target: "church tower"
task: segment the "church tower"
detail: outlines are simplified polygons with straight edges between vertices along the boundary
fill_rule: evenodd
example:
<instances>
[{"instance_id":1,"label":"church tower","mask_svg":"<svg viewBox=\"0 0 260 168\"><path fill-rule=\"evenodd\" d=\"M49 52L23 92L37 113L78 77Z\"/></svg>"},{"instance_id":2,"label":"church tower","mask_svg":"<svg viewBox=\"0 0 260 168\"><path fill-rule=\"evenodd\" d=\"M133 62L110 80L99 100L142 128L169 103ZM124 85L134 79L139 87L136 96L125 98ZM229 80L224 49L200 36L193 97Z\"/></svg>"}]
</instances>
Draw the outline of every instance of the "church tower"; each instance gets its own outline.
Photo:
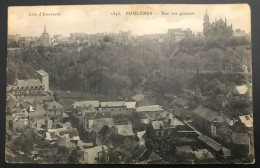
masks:
<instances>
[{"instance_id":1,"label":"church tower","mask_svg":"<svg viewBox=\"0 0 260 168\"><path fill-rule=\"evenodd\" d=\"M206 12L204 16L203 30L203 34L207 37L209 34L210 24L209 19L209 15L207 13L207 9Z\"/></svg>"}]
</instances>

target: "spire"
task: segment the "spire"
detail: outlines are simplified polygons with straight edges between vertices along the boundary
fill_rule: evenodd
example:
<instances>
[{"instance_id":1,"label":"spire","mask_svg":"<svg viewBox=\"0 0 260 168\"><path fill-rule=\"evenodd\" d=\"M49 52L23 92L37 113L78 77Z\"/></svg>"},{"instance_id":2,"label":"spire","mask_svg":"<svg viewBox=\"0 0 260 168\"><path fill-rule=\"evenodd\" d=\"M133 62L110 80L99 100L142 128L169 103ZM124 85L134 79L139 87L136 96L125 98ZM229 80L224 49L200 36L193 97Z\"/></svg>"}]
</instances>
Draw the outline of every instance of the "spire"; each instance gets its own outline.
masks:
<instances>
[{"instance_id":1,"label":"spire","mask_svg":"<svg viewBox=\"0 0 260 168\"><path fill-rule=\"evenodd\" d=\"M46 29L46 25L44 25L44 33L47 33Z\"/></svg>"}]
</instances>

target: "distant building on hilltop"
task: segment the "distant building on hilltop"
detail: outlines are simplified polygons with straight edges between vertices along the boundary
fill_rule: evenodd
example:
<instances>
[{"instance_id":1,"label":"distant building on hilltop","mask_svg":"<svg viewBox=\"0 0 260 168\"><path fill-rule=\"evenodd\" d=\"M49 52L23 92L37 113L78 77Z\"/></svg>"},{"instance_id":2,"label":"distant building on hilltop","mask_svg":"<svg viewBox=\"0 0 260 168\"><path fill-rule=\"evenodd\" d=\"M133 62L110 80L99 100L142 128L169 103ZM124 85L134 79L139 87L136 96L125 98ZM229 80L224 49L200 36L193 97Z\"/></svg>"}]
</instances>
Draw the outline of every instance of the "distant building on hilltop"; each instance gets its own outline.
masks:
<instances>
[{"instance_id":1,"label":"distant building on hilltop","mask_svg":"<svg viewBox=\"0 0 260 168\"><path fill-rule=\"evenodd\" d=\"M44 31L40 37L40 44L44 46L49 46L50 44L50 36L47 32L46 28L46 24L44 27Z\"/></svg>"},{"instance_id":2,"label":"distant building on hilltop","mask_svg":"<svg viewBox=\"0 0 260 168\"><path fill-rule=\"evenodd\" d=\"M233 32L232 23L229 27L227 24L226 17L224 22L221 18L219 20L215 19L211 24L209 20L209 16L206 9L206 14L204 15L203 30L203 34L207 37L227 38L228 38L233 36Z\"/></svg>"}]
</instances>

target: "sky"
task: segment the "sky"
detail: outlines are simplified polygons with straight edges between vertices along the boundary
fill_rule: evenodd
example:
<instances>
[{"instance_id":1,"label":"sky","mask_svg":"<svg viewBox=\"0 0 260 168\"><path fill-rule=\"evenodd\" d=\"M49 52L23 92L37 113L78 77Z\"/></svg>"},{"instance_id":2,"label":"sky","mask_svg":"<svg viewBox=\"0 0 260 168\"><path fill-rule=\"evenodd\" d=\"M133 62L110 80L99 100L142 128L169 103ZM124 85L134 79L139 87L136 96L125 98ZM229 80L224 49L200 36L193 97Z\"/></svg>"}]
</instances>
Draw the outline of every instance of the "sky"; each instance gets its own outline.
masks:
<instances>
[{"instance_id":1,"label":"sky","mask_svg":"<svg viewBox=\"0 0 260 168\"><path fill-rule=\"evenodd\" d=\"M216 19L222 18L224 20L226 16L228 26L232 23L233 29L242 29L247 33L251 33L251 14L250 7L246 4L198 5L183 5L169 4L159 5L153 4L155 5L90 5L44 6L30 6L8 7L8 35L20 34L23 36L39 36L42 34L45 24L47 28L47 31L50 35L61 34L68 37L70 33L81 32L90 34L106 32L111 33L117 33L121 30L124 31L131 30L133 35L154 34L160 34L167 33L167 30L173 28L189 28L194 32L203 32L203 18L206 11L208 12L211 22ZM150 15L126 15L126 12L148 12L153 13ZM40 14L48 13L61 14L57 16L40 16ZM161 12L176 13L178 15L162 15ZM192 15L184 15L180 16L180 13L189 13ZM116 13L120 12L120 15L112 15L113 12Z\"/></svg>"}]
</instances>

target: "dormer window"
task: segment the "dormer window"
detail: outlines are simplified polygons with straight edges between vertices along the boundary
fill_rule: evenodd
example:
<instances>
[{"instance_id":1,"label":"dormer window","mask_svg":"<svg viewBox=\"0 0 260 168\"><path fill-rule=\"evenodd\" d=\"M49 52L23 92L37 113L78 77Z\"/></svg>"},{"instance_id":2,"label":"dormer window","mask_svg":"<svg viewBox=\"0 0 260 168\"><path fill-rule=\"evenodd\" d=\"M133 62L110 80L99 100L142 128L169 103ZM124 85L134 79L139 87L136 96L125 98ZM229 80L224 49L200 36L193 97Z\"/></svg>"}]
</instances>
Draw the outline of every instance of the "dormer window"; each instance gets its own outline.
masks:
<instances>
[{"instance_id":1,"label":"dormer window","mask_svg":"<svg viewBox=\"0 0 260 168\"><path fill-rule=\"evenodd\" d=\"M33 86L31 86L31 89L33 89Z\"/></svg>"},{"instance_id":2,"label":"dormer window","mask_svg":"<svg viewBox=\"0 0 260 168\"><path fill-rule=\"evenodd\" d=\"M38 87L41 89L42 87L43 86Z\"/></svg>"},{"instance_id":3,"label":"dormer window","mask_svg":"<svg viewBox=\"0 0 260 168\"><path fill-rule=\"evenodd\" d=\"M19 90L19 87L16 88Z\"/></svg>"},{"instance_id":4,"label":"dormer window","mask_svg":"<svg viewBox=\"0 0 260 168\"><path fill-rule=\"evenodd\" d=\"M54 104L53 109L56 109L56 106Z\"/></svg>"},{"instance_id":5,"label":"dormer window","mask_svg":"<svg viewBox=\"0 0 260 168\"><path fill-rule=\"evenodd\" d=\"M24 89L24 87L21 87L21 89Z\"/></svg>"},{"instance_id":6,"label":"dormer window","mask_svg":"<svg viewBox=\"0 0 260 168\"><path fill-rule=\"evenodd\" d=\"M36 90L38 87L39 86L35 86Z\"/></svg>"},{"instance_id":7,"label":"dormer window","mask_svg":"<svg viewBox=\"0 0 260 168\"><path fill-rule=\"evenodd\" d=\"M26 89L30 88L28 87L27 85Z\"/></svg>"}]
</instances>

